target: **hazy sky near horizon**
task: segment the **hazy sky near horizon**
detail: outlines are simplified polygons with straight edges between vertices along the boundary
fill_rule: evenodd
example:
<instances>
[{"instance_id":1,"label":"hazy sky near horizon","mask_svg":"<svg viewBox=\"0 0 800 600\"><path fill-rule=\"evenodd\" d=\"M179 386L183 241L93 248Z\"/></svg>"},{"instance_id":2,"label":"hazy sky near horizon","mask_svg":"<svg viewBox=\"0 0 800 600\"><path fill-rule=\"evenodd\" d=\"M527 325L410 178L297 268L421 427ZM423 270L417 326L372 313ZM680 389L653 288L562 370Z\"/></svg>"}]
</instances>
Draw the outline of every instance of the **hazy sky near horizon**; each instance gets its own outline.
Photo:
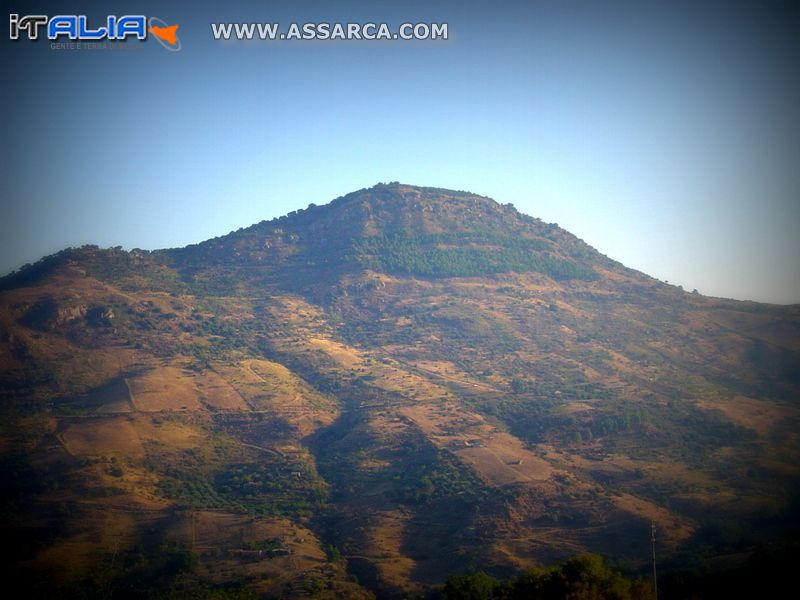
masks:
<instances>
[{"instance_id":1,"label":"hazy sky near horizon","mask_svg":"<svg viewBox=\"0 0 800 600\"><path fill-rule=\"evenodd\" d=\"M108 1L102 4L67 2L3 2L4 13L41 14L148 14L179 25L182 51L169 53L150 40L129 51L51 51L48 41L1 41L3 159L0 165L0 274L65 247L89 243L153 249L191 244L383 181L471 190L566 228L608 256L651 275L711 295L785 303L800 303L800 8L791 1L535 1L521 2L340 0L208 3L127 2ZM221 42L211 39L211 21L296 22L448 22L449 41L371 42Z\"/></svg>"}]
</instances>

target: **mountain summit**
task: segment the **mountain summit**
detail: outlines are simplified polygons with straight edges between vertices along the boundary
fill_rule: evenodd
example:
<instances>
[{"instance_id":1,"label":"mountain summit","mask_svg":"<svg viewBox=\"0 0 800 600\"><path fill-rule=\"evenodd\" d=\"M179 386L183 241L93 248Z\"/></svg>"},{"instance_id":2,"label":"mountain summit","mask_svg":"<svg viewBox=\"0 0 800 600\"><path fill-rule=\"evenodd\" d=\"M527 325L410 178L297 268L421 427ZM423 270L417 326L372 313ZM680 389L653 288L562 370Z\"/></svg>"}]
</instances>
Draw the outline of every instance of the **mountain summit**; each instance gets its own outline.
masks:
<instances>
[{"instance_id":1,"label":"mountain summit","mask_svg":"<svg viewBox=\"0 0 800 600\"><path fill-rule=\"evenodd\" d=\"M557 227L520 214L510 205L501 205L491 199L468 193L391 183L382 184L341 197L324 206L314 205L201 244L172 252L179 263L210 264L286 265L292 268L305 265L330 268L365 267L388 273L433 277L483 275L504 272L542 272L560 279L577 278L592 279L595 275L590 264L603 262L602 257L578 239Z\"/></svg>"},{"instance_id":2,"label":"mountain summit","mask_svg":"<svg viewBox=\"0 0 800 600\"><path fill-rule=\"evenodd\" d=\"M632 571L647 567L652 522L657 525L659 554L665 560L752 552L762 543L795 538L800 377L800 309L702 297L659 282L609 259L566 231L475 194L385 183L185 248L151 251L85 247L63 251L0 280L0 457L3 467L3 533L13 551L4 559L18 578L37 581L41 594L67 589L89 596L111 589L154 595L178 589L194 594L239 588L269 596L396 597L427 593L452 573L480 569L502 575L584 551L601 552Z\"/></svg>"}]
</instances>

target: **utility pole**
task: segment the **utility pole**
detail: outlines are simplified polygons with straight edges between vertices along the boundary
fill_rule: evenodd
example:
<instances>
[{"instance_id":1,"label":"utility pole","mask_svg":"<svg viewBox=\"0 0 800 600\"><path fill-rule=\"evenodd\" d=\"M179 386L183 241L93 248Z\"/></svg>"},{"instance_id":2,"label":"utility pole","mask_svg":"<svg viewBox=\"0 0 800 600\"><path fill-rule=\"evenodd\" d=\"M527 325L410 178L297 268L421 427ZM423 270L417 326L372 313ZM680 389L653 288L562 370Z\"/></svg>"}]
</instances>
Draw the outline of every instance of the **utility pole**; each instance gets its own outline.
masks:
<instances>
[{"instance_id":1,"label":"utility pole","mask_svg":"<svg viewBox=\"0 0 800 600\"><path fill-rule=\"evenodd\" d=\"M655 522L651 520L651 533L652 555L653 580L653 584L655 600L658 600L657 573L656 568L655 538L656 531Z\"/></svg>"}]
</instances>

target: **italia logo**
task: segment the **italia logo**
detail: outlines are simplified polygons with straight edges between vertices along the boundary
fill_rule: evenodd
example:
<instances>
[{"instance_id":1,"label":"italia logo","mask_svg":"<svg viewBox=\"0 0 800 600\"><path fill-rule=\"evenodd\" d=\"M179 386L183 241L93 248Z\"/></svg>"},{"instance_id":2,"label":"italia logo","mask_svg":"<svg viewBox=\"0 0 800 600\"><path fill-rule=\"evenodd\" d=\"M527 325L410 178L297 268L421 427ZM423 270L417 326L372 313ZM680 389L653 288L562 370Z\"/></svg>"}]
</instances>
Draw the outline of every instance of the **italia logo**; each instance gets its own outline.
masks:
<instances>
[{"instance_id":1,"label":"italia logo","mask_svg":"<svg viewBox=\"0 0 800 600\"><path fill-rule=\"evenodd\" d=\"M149 32L167 50L176 51L181 49L181 42L177 35L179 24L169 25L160 18L141 15L107 16L104 23L90 23L86 15L60 15L49 17L45 15L27 15L9 14L9 34L11 40L19 40L23 31L29 40L38 40L41 32L50 40L55 41L61 39L89 41L112 40L123 41L129 38L140 40L146 40Z\"/></svg>"}]
</instances>

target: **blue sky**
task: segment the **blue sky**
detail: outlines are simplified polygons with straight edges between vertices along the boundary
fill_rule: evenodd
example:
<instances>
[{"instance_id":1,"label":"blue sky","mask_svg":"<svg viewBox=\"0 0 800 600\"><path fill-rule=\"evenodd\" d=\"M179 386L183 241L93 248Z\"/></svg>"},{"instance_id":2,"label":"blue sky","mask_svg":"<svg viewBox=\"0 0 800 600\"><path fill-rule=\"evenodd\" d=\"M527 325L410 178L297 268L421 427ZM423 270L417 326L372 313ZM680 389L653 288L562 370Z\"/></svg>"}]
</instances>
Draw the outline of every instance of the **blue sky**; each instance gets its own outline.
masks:
<instances>
[{"instance_id":1,"label":"blue sky","mask_svg":"<svg viewBox=\"0 0 800 600\"><path fill-rule=\"evenodd\" d=\"M342 1L194 3L191 12L176 2L103 3L102 13L90 12L88 3L5 3L10 12L100 16L143 12L179 24L183 50L170 54L151 41L132 51L52 51L47 42L1 41L4 160L0 166L0 273L67 246L85 244L149 248L183 246L383 181L466 189L517 205L519 210L565 227L607 255L654 276L706 294L785 303L800 301L800 11L789 2L575 2L400 2ZM443 42L217 42L210 37L210 21L291 21L446 21L452 38Z\"/></svg>"}]
</instances>

